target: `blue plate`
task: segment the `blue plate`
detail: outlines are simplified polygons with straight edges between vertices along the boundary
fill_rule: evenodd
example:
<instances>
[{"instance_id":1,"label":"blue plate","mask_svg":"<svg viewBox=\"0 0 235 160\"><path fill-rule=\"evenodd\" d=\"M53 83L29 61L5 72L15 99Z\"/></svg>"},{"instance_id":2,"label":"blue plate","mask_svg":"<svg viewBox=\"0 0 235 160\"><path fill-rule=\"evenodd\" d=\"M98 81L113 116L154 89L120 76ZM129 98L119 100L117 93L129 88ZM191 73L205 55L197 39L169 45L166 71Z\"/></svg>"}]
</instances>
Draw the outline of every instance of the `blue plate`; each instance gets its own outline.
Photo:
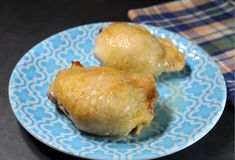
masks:
<instances>
[{"instance_id":1,"label":"blue plate","mask_svg":"<svg viewBox=\"0 0 235 160\"><path fill-rule=\"evenodd\" d=\"M197 141L210 131L219 119L224 109L226 98L226 88L224 79L219 69L213 60L208 56L206 52L186 39L176 34L169 31L151 26L144 25L149 31L157 37L166 37L172 40L173 42L185 56L187 64L183 71L178 73L164 74L157 80L157 88L160 94L160 97L155 110L155 117L150 127L145 129L140 136L136 136L130 135L124 138L119 139L107 138L89 135L79 131L73 125L63 114L59 113L54 104L49 101L46 95L48 88L48 84L53 81L58 71L71 65L71 60L79 60L84 66L99 66L100 64L94 56L93 51L95 40L100 28L106 27L109 23L96 23L77 27L61 32L46 39L38 44L26 53L16 65L11 76L9 86L9 97L12 108L17 118L24 128L36 138L47 145L53 148L68 154L80 157L99 159L145 159L161 157L178 151L183 149Z\"/></svg>"}]
</instances>

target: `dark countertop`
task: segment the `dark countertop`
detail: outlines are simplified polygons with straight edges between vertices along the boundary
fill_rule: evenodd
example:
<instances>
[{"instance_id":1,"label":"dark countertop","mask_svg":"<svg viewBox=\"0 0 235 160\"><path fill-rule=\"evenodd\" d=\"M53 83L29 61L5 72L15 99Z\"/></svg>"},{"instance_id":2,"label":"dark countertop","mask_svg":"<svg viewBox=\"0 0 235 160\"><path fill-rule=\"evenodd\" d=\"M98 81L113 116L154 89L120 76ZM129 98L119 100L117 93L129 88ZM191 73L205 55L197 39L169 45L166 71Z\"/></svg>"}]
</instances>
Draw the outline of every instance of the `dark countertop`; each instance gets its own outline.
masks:
<instances>
[{"instance_id":1,"label":"dark countertop","mask_svg":"<svg viewBox=\"0 0 235 160\"><path fill-rule=\"evenodd\" d=\"M0 0L0 74L0 159L3 160L35 160L44 159L42 160L55 159L59 160L66 159L78 159L56 151L43 144L31 136L17 121L13 113L8 100L8 82L12 71L15 65L22 56L31 48L36 44L49 36L66 29L83 24L95 22L110 21L128 21L127 14L128 9L142 7L163 2L163 0L135 0L129 1L121 0L117 1L113 0L98 0L94 1L90 0L81 1L77 0L64 0L36 1L30 0L20 1ZM222 117L213 129L203 138L191 146L183 150L166 157L160 158L160 160L230 160L234 159L234 109L230 101L228 101Z\"/></svg>"}]
</instances>

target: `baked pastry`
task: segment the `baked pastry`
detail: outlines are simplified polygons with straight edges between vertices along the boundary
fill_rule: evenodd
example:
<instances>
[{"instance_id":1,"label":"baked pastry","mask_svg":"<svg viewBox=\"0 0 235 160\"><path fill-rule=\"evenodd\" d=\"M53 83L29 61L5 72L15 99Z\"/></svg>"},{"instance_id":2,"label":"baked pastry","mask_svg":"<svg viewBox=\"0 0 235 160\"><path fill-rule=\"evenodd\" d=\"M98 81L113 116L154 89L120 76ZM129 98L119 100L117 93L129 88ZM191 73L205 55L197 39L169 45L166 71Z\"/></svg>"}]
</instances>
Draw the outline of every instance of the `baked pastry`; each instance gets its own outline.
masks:
<instances>
[{"instance_id":1,"label":"baked pastry","mask_svg":"<svg viewBox=\"0 0 235 160\"><path fill-rule=\"evenodd\" d=\"M130 73L112 68L100 67L91 67L87 68L82 66L79 62L73 62L72 66L59 72L50 87L48 94L49 99L53 102L58 104L59 106L64 112L74 123L77 128L86 132L103 136L115 136L120 137L125 136L132 131L139 134L142 128L148 126L151 122L154 116L153 110L158 94L155 85L154 77L150 74L142 74Z\"/></svg>"},{"instance_id":2,"label":"baked pastry","mask_svg":"<svg viewBox=\"0 0 235 160\"><path fill-rule=\"evenodd\" d=\"M96 39L96 43L94 51L96 56L101 62L105 66L111 67L132 72L143 73L150 73L156 76L156 77L163 72L181 71L185 64L185 60L183 55L173 44L170 40L166 39L158 39L151 34L148 30L138 25L132 24L128 24L120 22L109 25L107 28L103 29Z\"/></svg>"}]
</instances>

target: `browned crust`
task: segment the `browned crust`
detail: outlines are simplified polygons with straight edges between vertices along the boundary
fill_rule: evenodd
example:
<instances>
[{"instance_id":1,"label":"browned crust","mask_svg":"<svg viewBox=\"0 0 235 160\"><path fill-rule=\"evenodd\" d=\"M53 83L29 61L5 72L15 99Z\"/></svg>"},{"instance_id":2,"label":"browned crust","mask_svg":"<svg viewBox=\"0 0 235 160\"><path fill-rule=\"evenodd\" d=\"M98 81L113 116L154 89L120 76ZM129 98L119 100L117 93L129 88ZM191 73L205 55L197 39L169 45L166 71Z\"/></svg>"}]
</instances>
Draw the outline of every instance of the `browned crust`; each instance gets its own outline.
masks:
<instances>
[{"instance_id":1,"label":"browned crust","mask_svg":"<svg viewBox=\"0 0 235 160\"><path fill-rule=\"evenodd\" d=\"M83 65L78 61L72 61L72 66L76 66L83 67Z\"/></svg>"},{"instance_id":2,"label":"browned crust","mask_svg":"<svg viewBox=\"0 0 235 160\"><path fill-rule=\"evenodd\" d=\"M47 92L47 96L48 98L51 102L56 104L57 103L57 99L56 98L52 93L50 90Z\"/></svg>"},{"instance_id":3,"label":"browned crust","mask_svg":"<svg viewBox=\"0 0 235 160\"><path fill-rule=\"evenodd\" d=\"M147 109L152 115L154 112L154 107L156 100L158 96L158 92L157 94L156 90L152 90L148 93L147 98L148 103L149 101L147 108Z\"/></svg>"},{"instance_id":4,"label":"browned crust","mask_svg":"<svg viewBox=\"0 0 235 160\"><path fill-rule=\"evenodd\" d=\"M147 109L152 115L154 113L154 109L155 101L156 103L158 96L159 98L159 94L157 90L156 89L154 77L152 77L152 74L151 76L152 78L151 78L149 86L149 89L147 93L147 100L148 104Z\"/></svg>"},{"instance_id":5,"label":"browned crust","mask_svg":"<svg viewBox=\"0 0 235 160\"><path fill-rule=\"evenodd\" d=\"M147 75L143 76L140 78L146 79L145 83L140 84L138 79L132 79L131 83L134 84L136 84L138 87L139 85L143 88L146 95L146 100L145 98L147 105L147 110L150 114L154 114L154 109L155 101L156 103L158 96L159 98L159 94L157 90L156 91L155 80L153 76L154 75L149 74Z\"/></svg>"}]
</instances>

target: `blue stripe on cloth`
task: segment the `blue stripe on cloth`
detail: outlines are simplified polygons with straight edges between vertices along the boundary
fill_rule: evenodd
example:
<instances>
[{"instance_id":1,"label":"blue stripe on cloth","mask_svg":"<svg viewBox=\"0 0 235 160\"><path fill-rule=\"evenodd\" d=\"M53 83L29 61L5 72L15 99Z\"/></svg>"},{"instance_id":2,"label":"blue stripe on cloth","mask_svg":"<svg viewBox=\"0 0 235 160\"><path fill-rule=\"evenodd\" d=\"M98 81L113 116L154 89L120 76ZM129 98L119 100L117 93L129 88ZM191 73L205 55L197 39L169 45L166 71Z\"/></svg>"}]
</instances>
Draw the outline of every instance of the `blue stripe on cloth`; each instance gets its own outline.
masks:
<instances>
[{"instance_id":1,"label":"blue stripe on cloth","mask_svg":"<svg viewBox=\"0 0 235 160\"><path fill-rule=\"evenodd\" d=\"M223 3L229 3L227 2L221 1L216 4L215 2L209 2L205 4L201 5L200 5L195 8L186 9L174 12L171 11L167 12L161 13L161 16L158 15L160 14L154 14L150 15L153 17L148 17L145 15L138 15L138 20L140 21L153 20L154 17L154 20L161 20L165 18L169 19L172 18L177 18L177 17L189 15L189 13L198 12L198 9L202 10L206 10L212 8L212 7L216 7L216 5L221 5ZM218 6L217 9L220 9Z\"/></svg>"},{"instance_id":2,"label":"blue stripe on cloth","mask_svg":"<svg viewBox=\"0 0 235 160\"><path fill-rule=\"evenodd\" d=\"M233 18L234 18L234 14L234 10L226 13L224 13L220 15L212 16L209 18L186 24L182 24L174 26L175 27L166 27L166 29L176 32L188 30L192 28L193 28L205 25L211 24L211 23L219 21L228 19ZM231 15L232 13L233 15Z\"/></svg>"},{"instance_id":3,"label":"blue stripe on cloth","mask_svg":"<svg viewBox=\"0 0 235 160\"><path fill-rule=\"evenodd\" d=\"M190 13L188 13L188 15L184 17L175 17L174 19L172 18L167 18L167 19L163 17L162 18L162 14L156 15L146 15L146 19L148 16L150 19L151 20L146 20L140 19L140 22L145 21L146 25L148 21L149 22L155 22L159 25L165 27L169 26L170 24L173 24L175 25L180 24L187 22L187 21L192 19L192 14ZM201 15L205 15L205 13L201 12L199 13L195 13L194 17L198 17L202 16L205 20L207 17ZM221 12L216 12L215 15L220 15ZM156 16L160 19L156 20L155 21L156 17L155 19ZM136 20L140 17L138 17L133 21L138 21ZM232 9L230 6L229 9ZM163 26L162 23L165 23ZM202 20L203 22L203 19L199 19ZM169 24L169 25L164 25L167 24ZM166 22L167 20L167 23Z\"/></svg>"},{"instance_id":4,"label":"blue stripe on cloth","mask_svg":"<svg viewBox=\"0 0 235 160\"><path fill-rule=\"evenodd\" d=\"M235 78L235 70L232 71L227 73L224 73L224 76L226 77L226 81L227 80L235 81L234 76ZM235 87L235 82L234 85Z\"/></svg>"},{"instance_id":5,"label":"blue stripe on cloth","mask_svg":"<svg viewBox=\"0 0 235 160\"><path fill-rule=\"evenodd\" d=\"M234 18L234 10L232 10L232 11L221 14L220 15L212 16L206 19L197 21L190 23L185 24L183 23L174 26L174 24L169 22L167 23L172 24L170 25L174 27L165 27L165 28L174 32L180 32L188 30L192 28L199 27L199 26L208 25L214 22L220 21L222 20L226 20L232 18ZM157 21L156 22L152 20L152 22L145 23L148 24L158 26ZM137 22L141 22L146 20L142 20L140 21L138 20ZM229 14L229 13L233 14L233 16ZM150 16L146 16L144 17L148 17ZM143 16L142 17L143 19Z\"/></svg>"}]
</instances>

